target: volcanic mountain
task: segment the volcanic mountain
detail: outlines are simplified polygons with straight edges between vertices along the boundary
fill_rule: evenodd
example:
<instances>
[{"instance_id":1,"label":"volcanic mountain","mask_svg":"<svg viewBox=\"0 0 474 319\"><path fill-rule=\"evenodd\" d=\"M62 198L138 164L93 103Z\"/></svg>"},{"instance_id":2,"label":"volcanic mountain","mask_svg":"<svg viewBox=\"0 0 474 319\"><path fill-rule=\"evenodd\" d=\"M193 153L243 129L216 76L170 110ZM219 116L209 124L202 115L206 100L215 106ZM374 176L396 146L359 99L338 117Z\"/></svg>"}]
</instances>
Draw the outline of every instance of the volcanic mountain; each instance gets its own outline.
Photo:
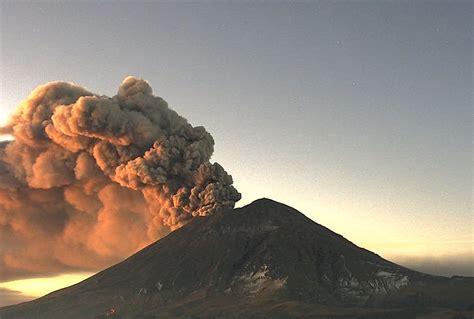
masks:
<instances>
[{"instance_id":1,"label":"volcanic mountain","mask_svg":"<svg viewBox=\"0 0 474 319\"><path fill-rule=\"evenodd\" d=\"M355 245L341 236L314 222L292 208L268 199L260 199L244 207L193 219L189 223L123 261L73 286L59 290L36 300L0 309L1 319L112 318L325 318L434 318L472 318L474 279L465 277L437 277L413 271L388 261L373 253Z\"/></svg>"}]
</instances>

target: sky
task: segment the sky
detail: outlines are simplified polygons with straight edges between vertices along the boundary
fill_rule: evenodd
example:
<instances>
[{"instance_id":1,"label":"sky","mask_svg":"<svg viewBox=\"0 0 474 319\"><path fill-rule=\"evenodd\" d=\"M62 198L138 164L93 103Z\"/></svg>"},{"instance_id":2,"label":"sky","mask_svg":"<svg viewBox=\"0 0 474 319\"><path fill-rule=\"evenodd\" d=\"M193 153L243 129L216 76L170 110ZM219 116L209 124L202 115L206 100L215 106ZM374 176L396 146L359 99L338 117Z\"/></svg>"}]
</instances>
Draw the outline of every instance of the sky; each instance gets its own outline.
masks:
<instances>
[{"instance_id":1,"label":"sky","mask_svg":"<svg viewBox=\"0 0 474 319\"><path fill-rule=\"evenodd\" d=\"M163 97L171 107L195 125L203 125L213 136L216 144L212 161L218 161L233 177L235 187L242 193L241 206L261 197L271 198L291 206L355 243L393 261L430 273L445 275L472 275L474 230L472 203L473 9L472 1L408 1L214 2L66 2L58 1L40 2L0 0L0 121L4 122L18 104L38 85L55 80L69 81L111 97L124 77L132 75L148 80L156 95ZM39 276L43 285L54 285L37 291L25 291L25 282L0 283L0 294L8 290L19 296L36 296L79 280L91 274L66 274L66 270L52 280Z\"/></svg>"}]
</instances>

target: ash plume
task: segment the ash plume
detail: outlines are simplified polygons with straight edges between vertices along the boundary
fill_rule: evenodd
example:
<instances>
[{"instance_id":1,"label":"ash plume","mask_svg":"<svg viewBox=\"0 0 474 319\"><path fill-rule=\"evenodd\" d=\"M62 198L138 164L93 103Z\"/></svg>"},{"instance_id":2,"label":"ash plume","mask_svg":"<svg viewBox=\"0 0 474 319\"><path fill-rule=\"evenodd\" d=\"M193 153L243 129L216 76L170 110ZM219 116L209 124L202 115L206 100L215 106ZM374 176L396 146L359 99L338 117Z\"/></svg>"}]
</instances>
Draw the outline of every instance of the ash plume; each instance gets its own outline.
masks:
<instances>
[{"instance_id":1,"label":"ash plume","mask_svg":"<svg viewBox=\"0 0 474 319\"><path fill-rule=\"evenodd\" d=\"M218 164L209 161L213 152L214 140L204 127L194 127L169 107L163 99L152 95L152 90L146 81L128 76L119 87L117 95L113 97L97 95L71 83L53 82L37 87L19 106L7 125L0 129L0 133L13 135L14 140L0 143L0 280L47 274L68 270L95 270L117 261L181 226L194 216L203 216L233 207L241 196L232 185L232 177Z\"/></svg>"}]
</instances>

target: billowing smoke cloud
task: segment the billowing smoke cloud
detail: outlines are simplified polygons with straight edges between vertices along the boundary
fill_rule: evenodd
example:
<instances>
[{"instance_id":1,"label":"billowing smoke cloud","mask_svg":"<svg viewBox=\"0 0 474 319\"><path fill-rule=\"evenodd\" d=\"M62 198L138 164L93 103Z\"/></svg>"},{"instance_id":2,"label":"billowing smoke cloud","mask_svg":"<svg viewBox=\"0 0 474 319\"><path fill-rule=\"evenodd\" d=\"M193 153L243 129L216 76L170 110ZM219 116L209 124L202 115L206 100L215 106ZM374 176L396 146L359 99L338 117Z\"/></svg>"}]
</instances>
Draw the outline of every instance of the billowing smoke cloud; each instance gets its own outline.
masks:
<instances>
[{"instance_id":1,"label":"billowing smoke cloud","mask_svg":"<svg viewBox=\"0 0 474 319\"><path fill-rule=\"evenodd\" d=\"M40 86L20 105L7 126L1 129L0 133L13 135L15 140L0 143L0 280L78 269L97 269L115 262L181 226L194 216L202 216L233 207L241 196L232 185L232 177L217 163L210 163L214 142L212 136L202 127L194 127L169 107L163 99L152 95L152 90L147 82L133 77L127 77L120 86L117 95L111 98L94 94L71 83L53 82Z\"/></svg>"}]
</instances>

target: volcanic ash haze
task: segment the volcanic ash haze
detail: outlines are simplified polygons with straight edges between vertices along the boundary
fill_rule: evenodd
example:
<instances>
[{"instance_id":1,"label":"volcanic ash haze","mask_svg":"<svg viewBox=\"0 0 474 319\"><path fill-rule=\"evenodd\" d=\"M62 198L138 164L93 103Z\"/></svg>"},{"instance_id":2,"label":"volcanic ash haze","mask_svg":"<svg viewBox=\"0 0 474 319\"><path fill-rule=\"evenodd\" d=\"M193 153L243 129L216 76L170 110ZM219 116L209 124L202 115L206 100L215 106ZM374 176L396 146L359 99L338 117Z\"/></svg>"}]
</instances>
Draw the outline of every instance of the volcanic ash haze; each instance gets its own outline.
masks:
<instances>
[{"instance_id":1,"label":"volcanic ash haze","mask_svg":"<svg viewBox=\"0 0 474 319\"><path fill-rule=\"evenodd\" d=\"M212 137L202 126L194 127L169 107L163 99L152 95L152 90L146 81L128 76L120 86L115 97L97 95L71 83L51 82L36 88L25 101L21 103L7 126L2 128L0 133L13 135L15 140L0 143L0 270L0 281L72 269L95 270L115 262L181 226L194 216L202 216L233 207L241 196L232 185L232 177L217 163L210 163L214 142Z\"/></svg>"}]
</instances>

